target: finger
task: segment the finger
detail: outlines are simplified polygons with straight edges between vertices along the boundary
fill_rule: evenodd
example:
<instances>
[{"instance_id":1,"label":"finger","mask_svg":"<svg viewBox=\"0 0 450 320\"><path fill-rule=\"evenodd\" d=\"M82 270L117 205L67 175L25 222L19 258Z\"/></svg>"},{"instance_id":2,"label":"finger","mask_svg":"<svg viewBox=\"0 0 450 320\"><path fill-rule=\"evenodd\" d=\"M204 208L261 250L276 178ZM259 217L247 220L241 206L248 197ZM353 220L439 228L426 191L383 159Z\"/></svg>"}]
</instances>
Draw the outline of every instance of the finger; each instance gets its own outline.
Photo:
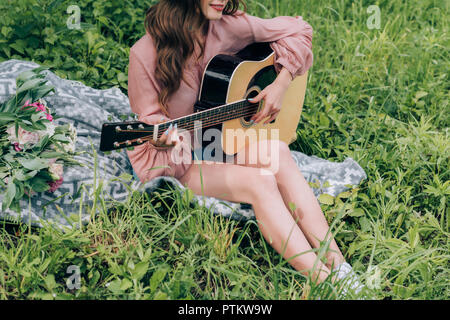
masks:
<instances>
[{"instance_id":1,"label":"finger","mask_svg":"<svg viewBox=\"0 0 450 320\"><path fill-rule=\"evenodd\" d=\"M167 141L167 145L174 145L179 141L179 137L177 123L175 123L175 124L171 129L169 132Z\"/></svg>"},{"instance_id":2,"label":"finger","mask_svg":"<svg viewBox=\"0 0 450 320\"><path fill-rule=\"evenodd\" d=\"M273 108L268 114L269 119L268 119L263 123L266 124L270 122L277 117L277 116L280 111L281 110L277 108ZM262 121L264 118L261 119L261 120Z\"/></svg>"},{"instance_id":3,"label":"finger","mask_svg":"<svg viewBox=\"0 0 450 320\"><path fill-rule=\"evenodd\" d=\"M256 123L260 123L263 119L267 118L270 115L267 113L263 113L258 117L256 118L254 122Z\"/></svg>"},{"instance_id":4,"label":"finger","mask_svg":"<svg viewBox=\"0 0 450 320\"><path fill-rule=\"evenodd\" d=\"M266 113L264 110L262 111L261 111L254 115L255 116L251 119L255 122L253 123L259 123L260 119L265 117Z\"/></svg>"},{"instance_id":5,"label":"finger","mask_svg":"<svg viewBox=\"0 0 450 320\"><path fill-rule=\"evenodd\" d=\"M267 124L274 120L278 116L279 112L277 112L273 114L272 115L268 120L263 123L266 124Z\"/></svg>"},{"instance_id":6,"label":"finger","mask_svg":"<svg viewBox=\"0 0 450 320\"><path fill-rule=\"evenodd\" d=\"M251 121L253 121L253 123L255 119L259 116L261 112L258 112L252 116L250 120Z\"/></svg>"},{"instance_id":7,"label":"finger","mask_svg":"<svg viewBox=\"0 0 450 320\"><path fill-rule=\"evenodd\" d=\"M257 103L263 99L264 98L265 98L266 93L263 89L258 95L253 98L247 99L252 103ZM258 112L251 117L251 121L255 121L255 118L256 120L258 116L259 118L264 110L259 110Z\"/></svg>"},{"instance_id":8,"label":"finger","mask_svg":"<svg viewBox=\"0 0 450 320\"><path fill-rule=\"evenodd\" d=\"M254 123L258 122L257 119L260 119L266 112L267 105L265 105L263 109L259 111L251 117L251 121L256 122Z\"/></svg>"},{"instance_id":9,"label":"finger","mask_svg":"<svg viewBox=\"0 0 450 320\"><path fill-rule=\"evenodd\" d=\"M256 96L252 98L248 99L251 103L256 103L260 101L264 98L265 94L265 91L264 90L262 91Z\"/></svg>"},{"instance_id":10,"label":"finger","mask_svg":"<svg viewBox=\"0 0 450 320\"><path fill-rule=\"evenodd\" d=\"M162 144L165 144L167 141L170 131L170 125L169 128L159 137L158 142Z\"/></svg>"},{"instance_id":11,"label":"finger","mask_svg":"<svg viewBox=\"0 0 450 320\"><path fill-rule=\"evenodd\" d=\"M166 144L169 145L174 145L176 142L178 134L177 128L173 128L169 133L169 135Z\"/></svg>"},{"instance_id":12,"label":"finger","mask_svg":"<svg viewBox=\"0 0 450 320\"><path fill-rule=\"evenodd\" d=\"M265 118L272 114L272 106L266 103L266 104L263 111L256 115L255 114L254 121L256 123L258 123Z\"/></svg>"},{"instance_id":13,"label":"finger","mask_svg":"<svg viewBox=\"0 0 450 320\"><path fill-rule=\"evenodd\" d=\"M160 140L160 139L157 140L151 139L148 141L153 145L158 147L162 145L163 144Z\"/></svg>"}]
</instances>

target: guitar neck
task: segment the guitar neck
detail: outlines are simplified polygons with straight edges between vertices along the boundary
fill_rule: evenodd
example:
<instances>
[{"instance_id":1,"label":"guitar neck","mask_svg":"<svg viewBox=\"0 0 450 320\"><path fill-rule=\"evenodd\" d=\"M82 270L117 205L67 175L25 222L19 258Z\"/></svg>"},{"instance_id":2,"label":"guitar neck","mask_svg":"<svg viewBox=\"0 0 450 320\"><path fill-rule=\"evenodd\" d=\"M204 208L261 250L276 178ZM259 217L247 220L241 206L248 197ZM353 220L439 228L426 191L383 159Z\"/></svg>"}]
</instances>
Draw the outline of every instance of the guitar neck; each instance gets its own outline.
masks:
<instances>
[{"instance_id":1,"label":"guitar neck","mask_svg":"<svg viewBox=\"0 0 450 320\"><path fill-rule=\"evenodd\" d=\"M153 125L149 125L142 122L129 122L107 123L103 124L102 131L102 135L100 149L102 151L109 151L139 145L151 139L156 140L168 129L171 124L188 131L193 131L197 129L206 128L231 120L243 117L249 117L256 113L259 103L250 103L248 100L244 99L233 103L211 108L159 124Z\"/></svg>"},{"instance_id":2,"label":"guitar neck","mask_svg":"<svg viewBox=\"0 0 450 320\"><path fill-rule=\"evenodd\" d=\"M198 112L166 122L163 127L164 131L172 124L178 123L178 127L180 127L190 131L199 127L203 128L213 126L224 122L242 117L245 117L253 115L257 109L259 103L251 103L244 99L239 101ZM200 122L197 126L196 122Z\"/></svg>"}]
</instances>

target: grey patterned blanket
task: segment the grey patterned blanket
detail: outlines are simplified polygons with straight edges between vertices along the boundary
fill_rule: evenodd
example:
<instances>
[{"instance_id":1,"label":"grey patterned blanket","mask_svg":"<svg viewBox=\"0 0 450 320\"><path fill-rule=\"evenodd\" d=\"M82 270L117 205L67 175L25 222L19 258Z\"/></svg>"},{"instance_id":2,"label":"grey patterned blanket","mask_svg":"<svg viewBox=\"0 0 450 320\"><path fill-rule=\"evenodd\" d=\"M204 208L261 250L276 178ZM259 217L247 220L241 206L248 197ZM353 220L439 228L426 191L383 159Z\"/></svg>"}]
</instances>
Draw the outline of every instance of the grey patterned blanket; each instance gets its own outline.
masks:
<instances>
[{"instance_id":1,"label":"grey patterned blanket","mask_svg":"<svg viewBox=\"0 0 450 320\"><path fill-rule=\"evenodd\" d=\"M127 120L120 115L131 114L128 98L117 88L98 90L89 87L79 82L61 79L50 71L46 71L46 78L56 89L56 93L46 98L48 104L60 118L56 120L61 124L71 122L77 129L77 139L76 150L85 152L76 159L86 166L68 167L64 169L64 184L54 193L43 193L33 196L30 201L21 201L22 214L8 210L0 213L0 220L21 222L41 227L45 224L60 226L73 227L80 223L86 223L96 211L90 209L95 201L96 191L101 184L100 196L105 200L125 201L132 189L152 194L159 188L169 185L174 188L186 189L178 180L169 176L161 176L143 184L134 179L130 180L119 178L132 175L132 169L125 151L105 155L98 151L101 127L103 122ZM317 198L322 192L335 196L367 178L364 170L350 156L340 163L328 161L314 156L309 156L297 151L290 151L306 180L310 182L318 182L322 187L327 180L330 187L312 188ZM210 209L213 213L236 219L254 219L254 213L251 205L226 201L211 197L194 196L192 200ZM40 66L34 63L16 60L10 60L0 64L0 101L4 101L16 92L15 79L19 73Z\"/></svg>"}]
</instances>

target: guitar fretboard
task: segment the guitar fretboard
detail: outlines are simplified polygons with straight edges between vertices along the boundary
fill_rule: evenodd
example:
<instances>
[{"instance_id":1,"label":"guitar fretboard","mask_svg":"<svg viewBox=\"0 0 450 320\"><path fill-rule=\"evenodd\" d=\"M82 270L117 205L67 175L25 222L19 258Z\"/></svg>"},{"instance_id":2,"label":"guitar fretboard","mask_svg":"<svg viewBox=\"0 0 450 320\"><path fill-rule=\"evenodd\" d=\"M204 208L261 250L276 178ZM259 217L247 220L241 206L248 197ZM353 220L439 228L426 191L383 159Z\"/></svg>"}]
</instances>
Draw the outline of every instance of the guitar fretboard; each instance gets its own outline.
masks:
<instances>
[{"instance_id":1,"label":"guitar fretboard","mask_svg":"<svg viewBox=\"0 0 450 320\"><path fill-rule=\"evenodd\" d=\"M196 121L200 121L201 128L212 126L230 120L245 116L249 116L254 114L258 107L258 103L251 103L244 99L233 103L216 107L199 112L166 122L162 124L158 125L158 130L157 135L159 136L172 124L177 124L178 128L182 128L187 130L191 130L195 129ZM155 126L144 129L149 135L153 135Z\"/></svg>"}]
</instances>

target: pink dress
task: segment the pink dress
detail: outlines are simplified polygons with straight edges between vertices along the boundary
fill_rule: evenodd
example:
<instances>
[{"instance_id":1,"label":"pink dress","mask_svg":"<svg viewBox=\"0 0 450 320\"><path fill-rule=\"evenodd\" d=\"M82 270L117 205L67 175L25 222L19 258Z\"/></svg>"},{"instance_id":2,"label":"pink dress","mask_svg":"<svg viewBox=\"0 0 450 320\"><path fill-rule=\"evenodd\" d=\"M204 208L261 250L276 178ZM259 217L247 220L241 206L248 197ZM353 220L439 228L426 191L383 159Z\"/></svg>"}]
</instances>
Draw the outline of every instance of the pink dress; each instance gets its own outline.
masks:
<instances>
[{"instance_id":1,"label":"pink dress","mask_svg":"<svg viewBox=\"0 0 450 320\"><path fill-rule=\"evenodd\" d=\"M290 72L293 77L304 74L311 66L313 61L312 44L312 27L300 17L281 16L270 19L265 19L245 14L241 16L231 16L225 15L219 20L210 20L205 42L205 54L198 62L199 47L186 65L185 76L193 88L183 81L175 94L168 100L168 110L171 120L194 113L193 107L198 98L203 73L210 59L219 54L234 54L253 42L271 42L271 47L275 53L275 68L278 73L283 66ZM148 124L153 124L164 115L158 103L158 95L160 88L154 76L156 57L156 51L151 36L147 33L130 48L128 79L128 94L131 108L134 113L138 115L139 120ZM178 179L183 176L193 163L189 161L173 161L171 154L173 148L156 147L149 143L145 143L127 152L134 170L141 181L145 182L159 176L172 176ZM162 168L150 169L161 166L168 166L168 168Z\"/></svg>"}]
</instances>

